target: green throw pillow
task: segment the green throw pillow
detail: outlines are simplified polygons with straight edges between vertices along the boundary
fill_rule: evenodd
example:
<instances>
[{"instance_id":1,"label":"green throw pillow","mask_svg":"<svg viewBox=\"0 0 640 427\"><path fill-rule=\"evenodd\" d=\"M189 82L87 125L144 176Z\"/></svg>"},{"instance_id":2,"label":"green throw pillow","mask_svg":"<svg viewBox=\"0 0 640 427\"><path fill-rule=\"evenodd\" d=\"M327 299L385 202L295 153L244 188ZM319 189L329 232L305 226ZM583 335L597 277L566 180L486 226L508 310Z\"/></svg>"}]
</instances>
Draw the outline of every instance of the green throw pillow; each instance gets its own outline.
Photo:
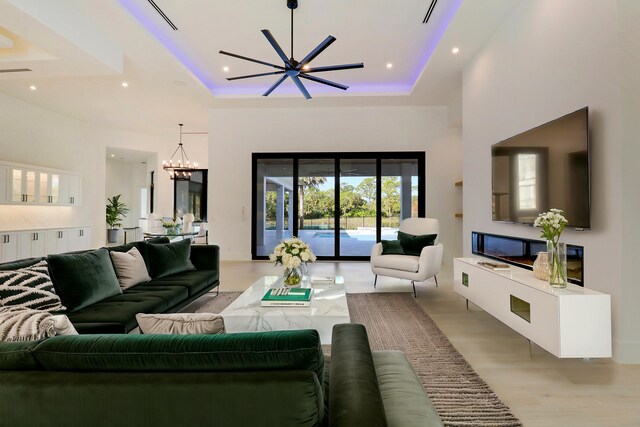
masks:
<instances>
[{"instance_id":1,"label":"green throw pillow","mask_svg":"<svg viewBox=\"0 0 640 427\"><path fill-rule=\"evenodd\" d=\"M420 256L422 249L426 246L430 246L434 245L437 234L414 235L398 231L398 239L403 248L406 255Z\"/></svg>"},{"instance_id":2,"label":"green throw pillow","mask_svg":"<svg viewBox=\"0 0 640 427\"><path fill-rule=\"evenodd\" d=\"M381 240L382 248L382 255L405 255L404 250L399 240Z\"/></svg>"},{"instance_id":3,"label":"green throw pillow","mask_svg":"<svg viewBox=\"0 0 640 427\"><path fill-rule=\"evenodd\" d=\"M190 261L191 239L185 239L174 243L162 244L151 244L147 245L147 252L150 268L149 272L152 278L158 278L186 271L196 269Z\"/></svg>"},{"instance_id":4,"label":"green throw pillow","mask_svg":"<svg viewBox=\"0 0 640 427\"><path fill-rule=\"evenodd\" d=\"M47 259L49 270L56 292L60 297L63 303L67 307L68 311L73 312L102 300L122 293L118 280L107 249L99 249L80 253L73 253L49 255Z\"/></svg>"}]
</instances>

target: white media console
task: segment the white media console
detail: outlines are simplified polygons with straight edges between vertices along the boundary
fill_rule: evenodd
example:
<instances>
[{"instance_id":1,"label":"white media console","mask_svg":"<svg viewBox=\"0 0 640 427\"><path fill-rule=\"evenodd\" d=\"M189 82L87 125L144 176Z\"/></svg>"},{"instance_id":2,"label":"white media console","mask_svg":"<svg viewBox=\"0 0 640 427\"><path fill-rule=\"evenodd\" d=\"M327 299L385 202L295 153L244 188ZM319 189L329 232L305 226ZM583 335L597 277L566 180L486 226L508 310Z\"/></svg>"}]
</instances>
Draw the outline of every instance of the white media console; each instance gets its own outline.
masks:
<instances>
[{"instance_id":1,"label":"white media console","mask_svg":"<svg viewBox=\"0 0 640 427\"><path fill-rule=\"evenodd\" d=\"M612 357L611 332L611 301L609 295L571 284L563 289L553 288L545 281L536 279L530 270L512 266L507 270L494 270L478 265L478 261L488 261L483 258L455 258L454 263L454 290L476 305L541 347L560 358L591 358Z\"/></svg>"}]
</instances>

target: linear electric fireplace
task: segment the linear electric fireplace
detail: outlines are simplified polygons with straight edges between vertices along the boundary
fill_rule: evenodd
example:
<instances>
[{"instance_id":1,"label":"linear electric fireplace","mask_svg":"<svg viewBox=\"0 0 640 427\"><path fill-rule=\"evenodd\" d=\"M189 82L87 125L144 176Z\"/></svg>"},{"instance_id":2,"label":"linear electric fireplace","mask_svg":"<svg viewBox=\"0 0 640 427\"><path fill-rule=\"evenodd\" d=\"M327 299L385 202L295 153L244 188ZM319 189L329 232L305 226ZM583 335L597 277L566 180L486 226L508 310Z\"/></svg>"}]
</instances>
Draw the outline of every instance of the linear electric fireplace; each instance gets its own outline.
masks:
<instances>
[{"instance_id":1,"label":"linear electric fireplace","mask_svg":"<svg viewBox=\"0 0 640 427\"><path fill-rule=\"evenodd\" d=\"M546 252L546 242L541 240L536 240L514 237L497 235L473 231L472 234L472 253L478 255L508 263L520 267L533 270L533 264L537 256L537 252ZM567 269L568 281L580 286L584 286L584 271L583 267L584 259L584 247L567 244Z\"/></svg>"}]
</instances>

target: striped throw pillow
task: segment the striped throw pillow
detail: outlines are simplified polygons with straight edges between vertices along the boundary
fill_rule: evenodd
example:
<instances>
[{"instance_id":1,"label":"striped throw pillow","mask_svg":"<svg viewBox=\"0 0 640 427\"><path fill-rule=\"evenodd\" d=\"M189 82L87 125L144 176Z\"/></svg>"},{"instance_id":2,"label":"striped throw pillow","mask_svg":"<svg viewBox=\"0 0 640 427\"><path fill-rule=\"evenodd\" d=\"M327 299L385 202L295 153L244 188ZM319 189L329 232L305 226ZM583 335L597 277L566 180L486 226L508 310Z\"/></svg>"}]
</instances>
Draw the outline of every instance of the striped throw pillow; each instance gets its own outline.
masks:
<instances>
[{"instance_id":1,"label":"striped throw pillow","mask_svg":"<svg viewBox=\"0 0 640 427\"><path fill-rule=\"evenodd\" d=\"M21 269L0 271L0 305L27 308L52 312L66 310L59 297L55 292L54 287L50 279L46 260L43 260L33 265Z\"/></svg>"}]
</instances>

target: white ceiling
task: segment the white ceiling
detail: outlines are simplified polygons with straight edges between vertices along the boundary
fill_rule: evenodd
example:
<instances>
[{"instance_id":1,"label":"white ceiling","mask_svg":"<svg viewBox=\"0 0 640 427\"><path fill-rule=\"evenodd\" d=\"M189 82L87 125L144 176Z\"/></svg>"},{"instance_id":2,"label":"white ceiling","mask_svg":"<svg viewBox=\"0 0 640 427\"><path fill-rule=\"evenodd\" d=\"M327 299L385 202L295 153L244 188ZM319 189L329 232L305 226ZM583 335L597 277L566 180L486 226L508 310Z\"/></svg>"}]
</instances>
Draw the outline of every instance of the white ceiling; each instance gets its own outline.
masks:
<instances>
[{"instance_id":1,"label":"white ceiling","mask_svg":"<svg viewBox=\"0 0 640 427\"><path fill-rule=\"evenodd\" d=\"M29 72L0 72L0 92L99 126L152 133L175 134L176 123L185 123L185 130L202 131L207 129L207 111L213 108L397 105L429 105L446 104L460 92L462 69L521 0L438 0L428 24L421 23L432 0L405 0L398 2L383 0L300 0L294 15L294 56L298 61L330 34L338 39L314 60L312 66L364 62L365 68L320 73L316 76L350 86L346 91L303 80L313 99L305 100L291 83L286 82L266 98L260 95L277 80L276 75L228 82L226 77L272 71L269 67L218 54L222 50L280 65L281 61L260 30L269 29L287 54L290 50L290 13L285 0L212 1L208 0L154 0L179 30L173 31L147 0L0 0L0 70L29 68ZM458 56L450 53L453 46L461 48Z\"/></svg>"}]
</instances>

